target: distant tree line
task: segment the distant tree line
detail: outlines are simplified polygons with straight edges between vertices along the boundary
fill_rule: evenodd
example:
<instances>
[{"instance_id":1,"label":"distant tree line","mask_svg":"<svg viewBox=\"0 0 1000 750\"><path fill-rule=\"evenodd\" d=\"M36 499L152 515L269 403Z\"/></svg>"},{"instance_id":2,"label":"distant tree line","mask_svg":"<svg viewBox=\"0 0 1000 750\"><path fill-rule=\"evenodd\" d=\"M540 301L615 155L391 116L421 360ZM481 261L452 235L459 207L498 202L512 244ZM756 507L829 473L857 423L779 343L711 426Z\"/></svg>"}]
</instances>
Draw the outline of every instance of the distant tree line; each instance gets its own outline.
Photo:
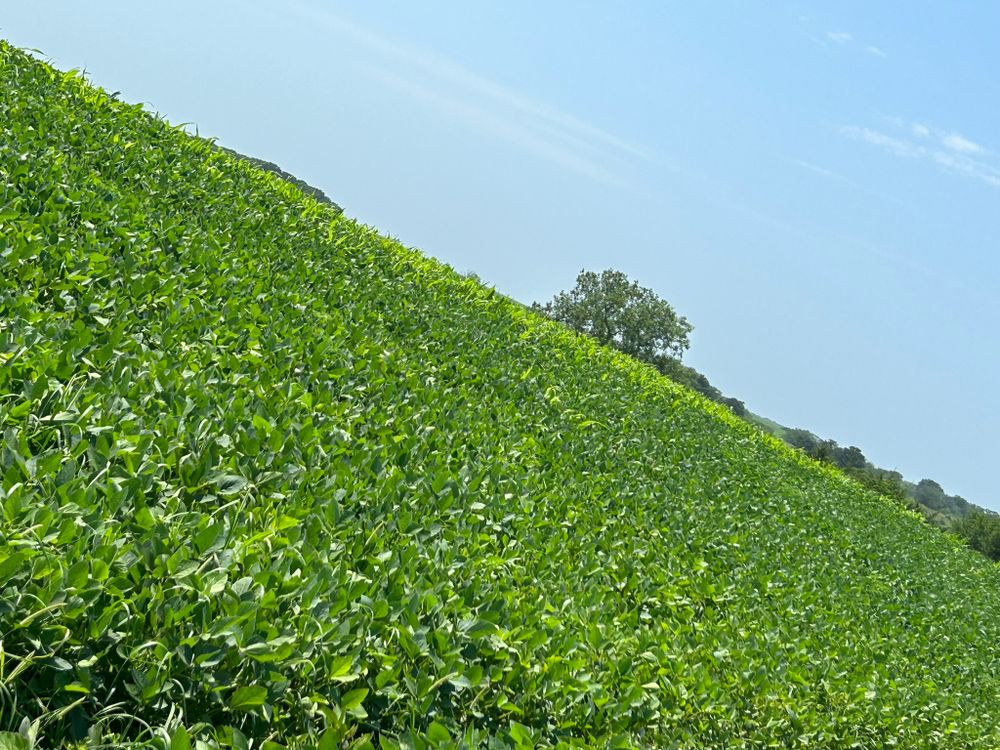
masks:
<instances>
[{"instance_id":1,"label":"distant tree line","mask_svg":"<svg viewBox=\"0 0 1000 750\"><path fill-rule=\"evenodd\" d=\"M802 429L787 429L782 436L786 443L801 450L816 460L834 465L867 489L900 502L910 507L917 506L909 497L902 476L899 472L878 468L869 462L859 447L853 446L843 447L833 440L819 438L810 431Z\"/></svg>"},{"instance_id":2,"label":"distant tree line","mask_svg":"<svg viewBox=\"0 0 1000 750\"><path fill-rule=\"evenodd\" d=\"M652 363L663 374L675 381L699 393L709 399L727 407L735 414L740 417L746 417L748 413L744 403L740 400L733 397L727 397L716 387L712 385L706 376L694 369L682 363L679 359L671 357L662 357Z\"/></svg>"},{"instance_id":3,"label":"distant tree line","mask_svg":"<svg viewBox=\"0 0 1000 750\"><path fill-rule=\"evenodd\" d=\"M936 481L929 479L922 479L916 485L907 483L910 494L922 505L953 518L963 518L977 508L960 496L954 495L948 495Z\"/></svg>"},{"instance_id":4,"label":"distant tree line","mask_svg":"<svg viewBox=\"0 0 1000 750\"><path fill-rule=\"evenodd\" d=\"M832 440L822 440L807 430L801 429L790 429L784 434L783 439L792 446L798 448L817 460L833 464L843 469L864 469L868 463L862 451L855 446L843 447L839 446L837 442Z\"/></svg>"},{"instance_id":5,"label":"distant tree line","mask_svg":"<svg viewBox=\"0 0 1000 750\"><path fill-rule=\"evenodd\" d=\"M245 155L228 148L216 144L216 148L244 161L258 168L276 175L287 182L297 187L304 193L312 197L317 201L328 205L338 212L342 212L342 208L331 199L320 189L313 186L281 168L275 163L254 157Z\"/></svg>"},{"instance_id":6,"label":"distant tree line","mask_svg":"<svg viewBox=\"0 0 1000 750\"><path fill-rule=\"evenodd\" d=\"M954 522L951 527L951 531L961 538L972 548L980 552L995 561L1000 561L1000 516L995 513L976 508Z\"/></svg>"}]
</instances>

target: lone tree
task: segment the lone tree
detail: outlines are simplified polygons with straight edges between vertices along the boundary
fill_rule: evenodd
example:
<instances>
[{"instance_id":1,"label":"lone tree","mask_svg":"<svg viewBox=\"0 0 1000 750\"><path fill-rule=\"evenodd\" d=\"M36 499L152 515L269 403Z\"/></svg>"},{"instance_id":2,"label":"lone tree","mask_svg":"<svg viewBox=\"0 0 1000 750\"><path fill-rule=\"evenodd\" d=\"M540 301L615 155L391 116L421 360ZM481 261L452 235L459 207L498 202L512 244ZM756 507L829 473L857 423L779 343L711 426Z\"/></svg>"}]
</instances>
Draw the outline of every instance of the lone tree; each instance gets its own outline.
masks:
<instances>
[{"instance_id":1,"label":"lone tree","mask_svg":"<svg viewBox=\"0 0 1000 750\"><path fill-rule=\"evenodd\" d=\"M684 317L677 315L669 303L617 270L609 269L599 273L591 271L581 271L572 290L561 292L545 305L533 304L534 309L550 317L640 360L654 364L665 356L679 359L689 346L688 334L694 329Z\"/></svg>"}]
</instances>

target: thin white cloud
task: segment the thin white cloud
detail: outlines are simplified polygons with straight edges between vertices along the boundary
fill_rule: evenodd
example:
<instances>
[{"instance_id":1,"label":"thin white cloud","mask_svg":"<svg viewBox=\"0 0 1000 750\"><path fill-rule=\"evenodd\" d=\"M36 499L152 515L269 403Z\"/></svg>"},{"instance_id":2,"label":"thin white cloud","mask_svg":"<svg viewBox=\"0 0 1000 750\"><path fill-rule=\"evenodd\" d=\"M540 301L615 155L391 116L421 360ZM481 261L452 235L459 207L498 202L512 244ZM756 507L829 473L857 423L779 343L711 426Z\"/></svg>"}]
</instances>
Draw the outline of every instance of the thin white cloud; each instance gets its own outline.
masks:
<instances>
[{"instance_id":1,"label":"thin white cloud","mask_svg":"<svg viewBox=\"0 0 1000 750\"><path fill-rule=\"evenodd\" d=\"M925 125L917 123L908 124L900 119L897 127L921 139L917 142L864 127L846 126L840 129L841 135L878 147L891 154L899 157L927 161L935 164L946 172L972 178L993 187L1000 187L1000 168L990 151L983 146L956 133L943 133ZM932 143L931 136L935 137L942 146L924 145ZM896 118L882 118L889 122L895 122Z\"/></svg>"},{"instance_id":2,"label":"thin white cloud","mask_svg":"<svg viewBox=\"0 0 1000 750\"><path fill-rule=\"evenodd\" d=\"M932 157L936 163L950 172L978 179L994 187L1000 187L1000 170L984 162L962 154L939 151L933 152Z\"/></svg>"},{"instance_id":3,"label":"thin white cloud","mask_svg":"<svg viewBox=\"0 0 1000 750\"><path fill-rule=\"evenodd\" d=\"M458 97L450 96L416 81L386 70L362 64L356 64L360 70L384 85L417 100L431 105L454 121L460 121L482 132L509 142L533 154L581 175L615 187L628 187L623 180L593 161L537 135L531 130Z\"/></svg>"},{"instance_id":4,"label":"thin white cloud","mask_svg":"<svg viewBox=\"0 0 1000 750\"><path fill-rule=\"evenodd\" d=\"M797 159L792 162L802 168L810 171L832 180L845 182L853 185L854 183L847 178L827 169L806 161Z\"/></svg>"},{"instance_id":5,"label":"thin white cloud","mask_svg":"<svg viewBox=\"0 0 1000 750\"><path fill-rule=\"evenodd\" d=\"M334 12L294 2L292 8L327 31L339 34L366 48L382 58L381 63L367 66L367 73L380 82L450 116L457 116L468 126L493 137L498 137L571 170L606 183L622 185L624 181L614 176L614 170L628 160L652 161L654 157L649 150L587 121L487 78L450 59L430 51L413 48L378 34Z\"/></svg>"},{"instance_id":6,"label":"thin white cloud","mask_svg":"<svg viewBox=\"0 0 1000 750\"><path fill-rule=\"evenodd\" d=\"M845 47L858 41L859 46L853 49L858 50L863 49L867 54L884 59L888 58L889 54L881 48L873 44L867 44L862 40L856 39L852 32L841 30L831 30L823 31L810 21L809 17L800 14L798 21L802 24L808 26L809 40L815 45L828 48L830 43Z\"/></svg>"},{"instance_id":7,"label":"thin white cloud","mask_svg":"<svg viewBox=\"0 0 1000 750\"><path fill-rule=\"evenodd\" d=\"M850 138L863 141L869 144L881 147L887 151L901 157L916 157L923 156L926 149L901 139L868 128L853 126L846 126L841 129L841 133Z\"/></svg>"},{"instance_id":8,"label":"thin white cloud","mask_svg":"<svg viewBox=\"0 0 1000 750\"><path fill-rule=\"evenodd\" d=\"M984 152L984 148L980 145L956 133L952 133L942 138L942 144L949 149L956 152L964 154L980 154Z\"/></svg>"}]
</instances>

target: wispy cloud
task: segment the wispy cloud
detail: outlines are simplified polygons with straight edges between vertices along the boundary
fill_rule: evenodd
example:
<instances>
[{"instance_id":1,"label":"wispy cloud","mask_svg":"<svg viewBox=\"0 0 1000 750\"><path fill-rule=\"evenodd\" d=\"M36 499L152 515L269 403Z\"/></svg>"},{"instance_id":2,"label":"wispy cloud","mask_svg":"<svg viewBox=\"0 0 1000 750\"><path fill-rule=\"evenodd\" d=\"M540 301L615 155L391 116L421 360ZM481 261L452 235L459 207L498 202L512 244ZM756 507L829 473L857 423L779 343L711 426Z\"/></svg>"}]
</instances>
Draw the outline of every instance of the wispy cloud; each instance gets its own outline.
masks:
<instances>
[{"instance_id":1,"label":"wispy cloud","mask_svg":"<svg viewBox=\"0 0 1000 750\"><path fill-rule=\"evenodd\" d=\"M792 162L802 168L815 173L832 180L846 182L851 184L855 184L847 178L827 169L806 161L797 159Z\"/></svg>"},{"instance_id":2,"label":"wispy cloud","mask_svg":"<svg viewBox=\"0 0 1000 750\"><path fill-rule=\"evenodd\" d=\"M976 159L971 158L962 154L952 154L939 151L935 151L932 155L935 162L948 171L977 179L982 181L993 187L1000 187L1000 169Z\"/></svg>"},{"instance_id":3,"label":"wispy cloud","mask_svg":"<svg viewBox=\"0 0 1000 750\"><path fill-rule=\"evenodd\" d=\"M325 30L345 37L375 53L380 60L377 64L358 64L366 73L381 83L446 115L483 134L503 140L560 166L592 179L619 186L626 182L616 174L628 160L650 161L654 157L648 149L592 123L481 75L455 61L433 52L409 46L376 33L332 11L295 3L291 7Z\"/></svg>"},{"instance_id":4,"label":"wispy cloud","mask_svg":"<svg viewBox=\"0 0 1000 750\"><path fill-rule=\"evenodd\" d=\"M831 44L843 47L850 47L856 52L863 49L869 55L884 59L889 57L888 53L880 47L866 42L864 39L856 39L854 33L844 30L829 30L823 31L813 23L809 17L800 15L798 21L808 28L810 41L821 47L827 47ZM854 46L856 41L859 46Z\"/></svg>"},{"instance_id":5,"label":"wispy cloud","mask_svg":"<svg viewBox=\"0 0 1000 750\"><path fill-rule=\"evenodd\" d=\"M964 154L979 154L983 153L985 149L980 145L956 133L952 133L942 138L942 142L944 146L953 151Z\"/></svg>"},{"instance_id":6,"label":"wispy cloud","mask_svg":"<svg viewBox=\"0 0 1000 750\"><path fill-rule=\"evenodd\" d=\"M878 147L894 156L925 161L932 163L950 173L972 178L994 187L1000 187L1000 165L992 152L984 146L955 132L944 132L920 123L909 123L897 118L882 118L902 132L892 135L865 127L845 126L840 129L841 135ZM916 137L918 141L910 140L910 135Z\"/></svg>"},{"instance_id":7,"label":"wispy cloud","mask_svg":"<svg viewBox=\"0 0 1000 750\"><path fill-rule=\"evenodd\" d=\"M627 187L627 183L615 174L571 149L562 146L519 124L459 97L449 95L419 82L384 69L357 63L360 70L378 82L414 99L430 105L453 121L461 122L485 134L505 140L532 154L584 176L615 187Z\"/></svg>"},{"instance_id":8,"label":"wispy cloud","mask_svg":"<svg viewBox=\"0 0 1000 750\"><path fill-rule=\"evenodd\" d=\"M916 146L907 140L894 137L869 128L853 126L846 126L841 129L841 133L853 139L863 141L869 144L881 147L885 150L897 156L904 157L921 157L926 150L921 146Z\"/></svg>"}]
</instances>

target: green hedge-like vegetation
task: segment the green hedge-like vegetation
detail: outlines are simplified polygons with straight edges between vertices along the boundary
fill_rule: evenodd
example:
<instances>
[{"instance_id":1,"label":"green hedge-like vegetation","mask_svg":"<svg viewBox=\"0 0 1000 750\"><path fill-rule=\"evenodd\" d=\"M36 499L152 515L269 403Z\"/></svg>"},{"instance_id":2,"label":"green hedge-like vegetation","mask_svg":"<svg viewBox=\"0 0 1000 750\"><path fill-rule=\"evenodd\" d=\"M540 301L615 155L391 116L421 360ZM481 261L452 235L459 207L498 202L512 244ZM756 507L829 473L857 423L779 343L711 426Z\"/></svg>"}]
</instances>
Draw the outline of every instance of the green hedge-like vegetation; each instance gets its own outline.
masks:
<instances>
[{"instance_id":1,"label":"green hedge-like vegetation","mask_svg":"<svg viewBox=\"0 0 1000 750\"><path fill-rule=\"evenodd\" d=\"M141 743L162 748L357 747L994 748L1000 744L1000 585L993 565L895 504L816 464L654 371L555 324L304 196L296 188L6 45L0 47L0 748Z\"/></svg>"}]
</instances>

